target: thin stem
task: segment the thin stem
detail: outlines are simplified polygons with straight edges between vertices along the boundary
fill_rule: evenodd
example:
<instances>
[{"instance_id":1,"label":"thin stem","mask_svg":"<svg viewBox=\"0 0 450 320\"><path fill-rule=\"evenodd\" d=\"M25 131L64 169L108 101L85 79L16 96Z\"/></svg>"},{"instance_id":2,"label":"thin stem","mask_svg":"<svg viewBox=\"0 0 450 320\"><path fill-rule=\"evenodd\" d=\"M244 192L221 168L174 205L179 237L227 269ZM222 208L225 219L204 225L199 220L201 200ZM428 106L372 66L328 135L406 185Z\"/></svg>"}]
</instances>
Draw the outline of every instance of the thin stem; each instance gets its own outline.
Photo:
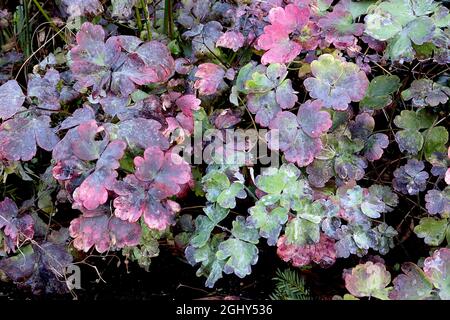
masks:
<instances>
[{"instance_id":1,"label":"thin stem","mask_svg":"<svg viewBox=\"0 0 450 320\"><path fill-rule=\"evenodd\" d=\"M35 5L44 17L50 24L50 25L54 30L60 37L66 44L67 42L67 41L64 36L60 33L61 30L55 25L53 21L37 0L32 0Z\"/></svg>"}]
</instances>

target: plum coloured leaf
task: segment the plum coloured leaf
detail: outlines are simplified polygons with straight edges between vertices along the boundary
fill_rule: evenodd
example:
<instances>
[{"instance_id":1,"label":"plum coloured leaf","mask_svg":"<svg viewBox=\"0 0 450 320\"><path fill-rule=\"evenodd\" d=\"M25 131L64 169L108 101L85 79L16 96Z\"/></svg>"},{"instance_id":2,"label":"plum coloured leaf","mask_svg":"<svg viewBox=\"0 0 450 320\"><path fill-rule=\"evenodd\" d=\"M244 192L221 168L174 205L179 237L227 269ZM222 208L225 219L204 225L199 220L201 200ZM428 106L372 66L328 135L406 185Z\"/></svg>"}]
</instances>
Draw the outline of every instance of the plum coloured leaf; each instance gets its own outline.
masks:
<instances>
[{"instance_id":1,"label":"plum coloured leaf","mask_svg":"<svg viewBox=\"0 0 450 320\"><path fill-rule=\"evenodd\" d=\"M415 159L410 159L405 165L400 167L394 171L394 175L393 184L394 189L405 194L414 195L418 194L420 192L425 190L426 188L427 179L429 178L429 174L425 171L423 171L425 167L423 162Z\"/></svg>"},{"instance_id":2,"label":"plum coloured leaf","mask_svg":"<svg viewBox=\"0 0 450 320\"><path fill-rule=\"evenodd\" d=\"M323 105L319 100L308 101L301 105L296 116L293 113L285 111L278 113L274 120L270 124L270 130L267 136L270 150L282 150L286 159L290 162L296 163L302 167L310 164L322 149L322 142L320 138L331 127L332 123L330 115L325 111L320 111Z\"/></svg>"},{"instance_id":3,"label":"plum coloured leaf","mask_svg":"<svg viewBox=\"0 0 450 320\"><path fill-rule=\"evenodd\" d=\"M19 210L16 204L10 198L6 198L0 202L0 229L3 229L3 233L5 237L6 245L7 246L6 251L7 253L11 251L15 252L20 240L32 239L34 234L34 221L32 217L28 214L19 214Z\"/></svg>"},{"instance_id":4,"label":"plum coloured leaf","mask_svg":"<svg viewBox=\"0 0 450 320\"><path fill-rule=\"evenodd\" d=\"M441 84L434 82L429 79L424 78L422 79L414 80L409 88L401 93L403 99L407 101L411 99L413 106L418 107L424 107L428 106L435 107L440 104L444 104L448 101L450 94L450 88Z\"/></svg>"},{"instance_id":5,"label":"plum coloured leaf","mask_svg":"<svg viewBox=\"0 0 450 320\"><path fill-rule=\"evenodd\" d=\"M47 151L52 151L59 141L54 129L50 127L50 117L45 115L37 117L33 115L30 115L26 117L16 117L3 122L0 126L0 158L3 157L9 160L16 160L29 161L34 157L37 151L37 145Z\"/></svg>"},{"instance_id":6,"label":"plum coloured leaf","mask_svg":"<svg viewBox=\"0 0 450 320\"><path fill-rule=\"evenodd\" d=\"M391 281L391 276L384 265L378 262L376 264L370 261L363 264L361 264L353 268L350 273L344 275L346 289L354 296L359 297L374 297L383 300L388 300L389 291L393 288L387 287Z\"/></svg>"},{"instance_id":7,"label":"plum coloured leaf","mask_svg":"<svg viewBox=\"0 0 450 320\"><path fill-rule=\"evenodd\" d=\"M32 97L36 97L38 100L38 107L42 109L55 111L60 109L60 94L57 89L57 87L60 81L60 75L58 71L54 69L49 69L43 77L37 74L31 75L28 83L27 92L28 96Z\"/></svg>"},{"instance_id":8,"label":"plum coloured leaf","mask_svg":"<svg viewBox=\"0 0 450 320\"><path fill-rule=\"evenodd\" d=\"M0 119L5 120L10 118L16 114L20 109L25 101L25 97L19 85L16 80L10 80L0 86Z\"/></svg>"},{"instance_id":9,"label":"plum coloured leaf","mask_svg":"<svg viewBox=\"0 0 450 320\"><path fill-rule=\"evenodd\" d=\"M332 108L336 110L346 110L351 102L357 102L363 99L366 93L369 83L366 75L356 64L342 60L329 54L322 54L319 58L311 63L311 71L313 76L304 80L304 85L312 98L317 99L322 102L324 107L328 108Z\"/></svg>"},{"instance_id":10,"label":"plum coloured leaf","mask_svg":"<svg viewBox=\"0 0 450 320\"><path fill-rule=\"evenodd\" d=\"M450 213L450 187L446 187L443 191L437 190L429 190L425 196L425 200L426 202L425 206L429 214L432 215L441 214L439 215L443 216Z\"/></svg>"},{"instance_id":11,"label":"plum coloured leaf","mask_svg":"<svg viewBox=\"0 0 450 320\"><path fill-rule=\"evenodd\" d=\"M96 15L102 12L103 8L101 2L98 0L63 0L62 5L66 12L72 17L77 17L84 16L88 14Z\"/></svg>"},{"instance_id":12,"label":"plum coloured leaf","mask_svg":"<svg viewBox=\"0 0 450 320\"><path fill-rule=\"evenodd\" d=\"M396 277L393 281L394 289L389 293L389 298L393 300L423 300L431 297L433 286L432 284L423 271L423 270L413 263L408 262L403 264L401 268L403 273Z\"/></svg>"}]
</instances>

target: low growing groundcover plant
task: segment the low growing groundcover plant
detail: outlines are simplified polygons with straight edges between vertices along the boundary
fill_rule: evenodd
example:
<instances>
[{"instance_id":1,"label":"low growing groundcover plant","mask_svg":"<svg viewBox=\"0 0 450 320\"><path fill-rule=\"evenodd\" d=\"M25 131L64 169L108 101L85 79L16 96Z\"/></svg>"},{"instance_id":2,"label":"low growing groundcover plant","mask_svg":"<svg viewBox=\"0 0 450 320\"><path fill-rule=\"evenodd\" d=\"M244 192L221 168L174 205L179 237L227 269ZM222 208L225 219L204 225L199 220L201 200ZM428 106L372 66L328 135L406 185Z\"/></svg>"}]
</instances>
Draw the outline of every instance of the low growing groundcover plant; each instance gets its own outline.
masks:
<instances>
[{"instance_id":1,"label":"low growing groundcover plant","mask_svg":"<svg viewBox=\"0 0 450 320\"><path fill-rule=\"evenodd\" d=\"M43 2L33 1L8 1L0 11L0 191L0 278L36 295L77 294L79 266L87 265L101 275L100 260L112 256L126 266L137 265L152 273L154 262L164 250L184 262L182 269L194 269L210 293L230 279L264 276L252 273L263 255L276 253L287 272L283 273L267 266L267 274L280 283L270 297L278 299L314 299L450 300L450 225L449 70L450 16L447 2L428 0L308 0L226 1L204 0L161 1L133 0L67 0ZM331 277L325 288L316 284L318 274Z\"/></svg>"}]
</instances>

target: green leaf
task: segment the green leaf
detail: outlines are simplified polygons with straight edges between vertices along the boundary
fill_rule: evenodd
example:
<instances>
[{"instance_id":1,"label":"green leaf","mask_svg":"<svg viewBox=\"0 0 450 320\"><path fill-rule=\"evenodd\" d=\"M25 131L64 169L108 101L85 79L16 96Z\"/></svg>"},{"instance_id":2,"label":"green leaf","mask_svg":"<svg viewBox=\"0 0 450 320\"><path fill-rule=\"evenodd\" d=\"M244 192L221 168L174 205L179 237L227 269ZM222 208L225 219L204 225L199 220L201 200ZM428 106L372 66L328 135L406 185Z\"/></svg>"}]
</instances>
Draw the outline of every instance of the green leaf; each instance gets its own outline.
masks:
<instances>
[{"instance_id":1,"label":"green leaf","mask_svg":"<svg viewBox=\"0 0 450 320\"><path fill-rule=\"evenodd\" d=\"M365 108L370 109L376 110L381 109L391 103L391 94L398 90L400 86L400 80L398 76L392 75L382 75L374 78L370 83L367 91L365 97L361 100L360 105Z\"/></svg>"},{"instance_id":2,"label":"green leaf","mask_svg":"<svg viewBox=\"0 0 450 320\"><path fill-rule=\"evenodd\" d=\"M289 210L283 207L277 207L271 210L258 201L255 206L250 208L249 211L250 215L249 219L259 230L260 235L265 238L266 238L269 245L275 245L277 241L283 224L285 224L288 218L288 214Z\"/></svg>"},{"instance_id":3,"label":"green leaf","mask_svg":"<svg viewBox=\"0 0 450 320\"><path fill-rule=\"evenodd\" d=\"M233 226L231 231L232 235L238 239L248 242L256 244L259 242L259 238L258 231L255 227L246 222L244 217L240 216L238 216L235 221L232 222L232 226Z\"/></svg>"},{"instance_id":4,"label":"green leaf","mask_svg":"<svg viewBox=\"0 0 450 320\"><path fill-rule=\"evenodd\" d=\"M250 274L251 274L251 266L257 263L258 257L258 248L254 244L243 241L239 239L234 238L230 238L219 245L218 250L215 257L219 260L225 260L226 262L224 266L223 271L228 274L235 273L238 277L242 278Z\"/></svg>"},{"instance_id":5,"label":"green leaf","mask_svg":"<svg viewBox=\"0 0 450 320\"><path fill-rule=\"evenodd\" d=\"M419 238L424 238L424 242L429 245L433 246L437 246L441 244L445 238L448 226L448 219L436 219L429 217L425 217L420 220L419 224L414 229L414 231Z\"/></svg>"},{"instance_id":6,"label":"green leaf","mask_svg":"<svg viewBox=\"0 0 450 320\"><path fill-rule=\"evenodd\" d=\"M299 246L310 245L319 242L320 238L320 225L305 219L297 217L288 222L286 226L285 232L286 238L286 244L294 244Z\"/></svg>"},{"instance_id":7,"label":"green leaf","mask_svg":"<svg viewBox=\"0 0 450 320\"><path fill-rule=\"evenodd\" d=\"M425 158L430 161L432 154L436 152L446 153L447 149L445 144L448 142L449 136L448 132L446 128L442 126L437 126L439 127L434 127L427 130L422 133L424 138L424 150Z\"/></svg>"}]
</instances>

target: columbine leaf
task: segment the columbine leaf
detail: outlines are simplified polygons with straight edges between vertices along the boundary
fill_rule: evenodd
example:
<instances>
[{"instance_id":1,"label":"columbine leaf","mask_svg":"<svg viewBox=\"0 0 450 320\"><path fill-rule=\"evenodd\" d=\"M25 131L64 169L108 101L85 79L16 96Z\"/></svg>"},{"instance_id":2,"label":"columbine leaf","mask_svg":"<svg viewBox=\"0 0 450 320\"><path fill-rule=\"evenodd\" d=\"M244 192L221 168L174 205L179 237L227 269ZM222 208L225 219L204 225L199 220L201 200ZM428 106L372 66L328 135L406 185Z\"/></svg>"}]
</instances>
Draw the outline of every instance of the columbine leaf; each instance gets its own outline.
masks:
<instances>
[{"instance_id":1,"label":"columbine leaf","mask_svg":"<svg viewBox=\"0 0 450 320\"><path fill-rule=\"evenodd\" d=\"M440 214L442 217L446 214L450 213L450 187L446 187L443 191L435 190L429 190L425 196L426 205L425 206L431 216L432 215Z\"/></svg>"},{"instance_id":2,"label":"columbine leaf","mask_svg":"<svg viewBox=\"0 0 450 320\"><path fill-rule=\"evenodd\" d=\"M20 240L32 239L34 234L34 222L32 217L28 214L23 215L19 215L19 210L16 204L9 198L5 198L0 204L0 229L4 228L3 232L5 237L6 247L6 252L15 252Z\"/></svg>"},{"instance_id":3,"label":"columbine leaf","mask_svg":"<svg viewBox=\"0 0 450 320\"><path fill-rule=\"evenodd\" d=\"M37 149L37 145L47 151L51 151L57 144L59 140L53 129L50 126L50 117L46 116L35 117L34 115L27 118L16 117L2 123L0 127L0 155L9 160L18 160L29 161L35 156Z\"/></svg>"},{"instance_id":4,"label":"columbine leaf","mask_svg":"<svg viewBox=\"0 0 450 320\"><path fill-rule=\"evenodd\" d=\"M450 89L447 87L433 81L429 79L424 78L422 79L414 80L411 84L410 88L406 90L401 93L403 100L412 100L412 104L417 107L421 107L430 106L434 107L440 104L444 104L448 101L450 94Z\"/></svg>"},{"instance_id":5,"label":"columbine leaf","mask_svg":"<svg viewBox=\"0 0 450 320\"><path fill-rule=\"evenodd\" d=\"M244 190L244 186L242 181L236 181L231 183L228 177L224 172L217 170L212 170L206 175L202 178L203 188L206 193L207 200L213 202L217 202L221 207L226 208L233 208L236 206L236 202L235 198L245 199L247 195Z\"/></svg>"},{"instance_id":6,"label":"columbine leaf","mask_svg":"<svg viewBox=\"0 0 450 320\"><path fill-rule=\"evenodd\" d=\"M291 245L289 244L299 245L297 246L311 245L317 243L320 239L320 224L316 223L310 221L299 217L297 217L287 222L285 232L286 240L286 244Z\"/></svg>"},{"instance_id":7,"label":"columbine leaf","mask_svg":"<svg viewBox=\"0 0 450 320\"><path fill-rule=\"evenodd\" d=\"M392 101L391 95L400 88L400 77L393 75L382 75L376 77L371 81L369 85L365 96L360 102L360 106L366 109L377 110L381 109L389 105Z\"/></svg>"},{"instance_id":8,"label":"columbine leaf","mask_svg":"<svg viewBox=\"0 0 450 320\"><path fill-rule=\"evenodd\" d=\"M19 85L16 80L10 80L0 86L0 118L3 120L10 118L16 114L20 109L25 101L25 97Z\"/></svg>"},{"instance_id":9,"label":"columbine leaf","mask_svg":"<svg viewBox=\"0 0 450 320\"><path fill-rule=\"evenodd\" d=\"M60 76L59 72L54 69L49 69L46 73L44 77L41 78L38 74L31 75L31 76L28 82L28 86L27 90L28 96L32 97L36 97L38 100L38 107L42 109L51 110L60 110L60 105L59 101L60 99L60 95L57 89L60 80Z\"/></svg>"},{"instance_id":10,"label":"columbine leaf","mask_svg":"<svg viewBox=\"0 0 450 320\"><path fill-rule=\"evenodd\" d=\"M211 233L218 223L224 219L228 214L229 210L225 209L220 206L211 204L203 209L206 215L200 215L196 218L195 223L195 231L190 241L190 245L196 248L200 248L207 244L210 238Z\"/></svg>"},{"instance_id":11,"label":"columbine leaf","mask_svg":"<svg viewBox=\"0 0 450 320\"><path fill-rule=\"evenodd\" d=\"M199 79L195 81L194 88L198 89L199 95L203 96L212 95L223 89L226 85L223 79L225 75L225 71L219 66L215 64L211 63L204 63L199 65L198 69L195 74L195 77Z\"/></svg>"},{"instance_id":12,"label":"columbine leaf","mask_svg":"<svg viewBox=\"0 0 450 320\"><path fill-rule=\"evenodd\" d=\"M76 17L83 16L87 14L97 15L103 11L102 3L98 0L62 0L62 4L66 12L72 17Z\"/></svg>"},{"instance_id":13,"label":"columbine leaf","mask_svg":"<svg viewBox=\"0 0 450 320\"><path fill-rule=\"evenodd\" d=\"M267 243L272 246L276 244L283 225L287 222L288 218L288 209L281 207L277 207L271 210L262 204L257 202L255 206L249 209L250 217L248 218L249 222L253 224L258 229L261 236L267 239Z\"/></svg>"},{"instance_id":14,"label":"columbine leaf","mask_svg":"<svg viewBox=\"0 0 450 320\"><path fill-rule=\"evenodd\" d=\"M324 111L320 111L322 104L318 101L306 101L299 109L297 117L290 112L280 112L270 124L271 131L268 134L267 138L270 150L280 150L284 152L286 159L291 162L295 162L300 166L305 166L313 162L314 158L319 154L322 149L322 143L320 137L323 134L330 128L332 124L330 114Z\"/></svg>"},{"instance_id":15,"label":"columbine leaf","mask_svg":"<svg viewBox=\"0 0 450 320\"><path fill-rule=\"evenodd\" d=\"M297 42L290 40L289 35L296 30L301 30L303 26L307 23L310 13L308 7L303 7L301 8L293 4L288 4L285 8L279 7L272 8L269 13L269 21L272 23L264 28L264 32L258 39L258 45L261 49L266 50L260 61L264 64L273 63L287 63L293 60L301 51L302 47Z\"/></svg>"},{"instance_id":16,"label":"columbine leaf","mask_svg":"<svg viewBox=\"0 0 450 320\"><path fill-rule=\"evenodd\" d=\"M259 237L257 229L249 223L247 222L243 216L239 216L233 221L232 226L233 226L231 231L232 235L236 238L250 243L257 244L259 241Z\"/></svg>"},{"instance_id":17,"label":"columbine leaf","mask_svg":"<svg viewBox=\"0 0 450 320\"><path fill-rule=\"evenodd\" d=\"M242 47L243 47L245 39L241 32L235 31L227 31L220 36L216 43L217 48L218 47L222 47L226 48L231 49L235 52Z\"/></svg>"},{"instance_id":18,"label":"columbine leaf","mask_svg":"<svg viewBox=\"0 0 450 320\"><path fill-rule=\"evenodd\" d=\"M393 288L385 288L391 282L391 276L384 265L380 263L374 263L369 261L364 264L361 264L352 269L351 272L344 276L346 289L352 294L357 297L374 297L383 300L388 300L389 291Z\"/></svg>"},{"instance_id":19,"label":"columbine leaf","mask_svg":"<svg viewBox=\"0 0 450 320\"><path fill-rule=\"evenodd\" d=\"M95 249L100 253L110 250L119 248L123 248L127 246L134 246L139 244L141 235L141 229L138 224L125 221L115 217L109 217L106 215L101 213L97 215L87 215L85 214L71 221L70 227L69 229L71 237L75 238L73 243L74 243L75 248L88 252L91 247L95 246Z\"/></svg>"},{"instance_id":20,"label":"columbine leaf","mask_svg":"<svg viewBox=\"0 0 450 320\"><path fill-rule=\"evenodd\" d=\"M418 130L429 128L433 124L434 118L423 110L416 112L408 110L404 110L394 118L394 122L396 126L405 130L400 130L395 134L395 138L398 144L401 152L406 151L412 154L415 154L422 149L424 143L424 139L422 135Z\"/></svg>"},{"instance_id":21,"label":"columbine leaf","mask_svg":"<svg viewBox=\"0 0 450 320\"><path fill-rule=\"evenodd\" d=\"M249 243L235 238L231 238L219 244L216 254L216 258L219 260L225 260L226 262L223 267L223 271L227 274L233 273L242 278L250 274L251 274L251 266L257 263L258 257L258 249L253 243Z\"/></svg>"},{"instance_id":22,"label":"columbine leaf","mask_svg":"<svg viewBox=\"0 0 450 320\"><path fill-rule=\"evenodd\" d=\"M312 98L317 99L322 102L325 107L329 108L333 108L337 110L346 110L350 102L356 102L362 100L366 93L369 82L364 72L360 70L356 64L350 62L342 61L329 54L323 54L316 60L311 63L311 70L314 77L310 77L304 80L304 85ZM352 87L352 91L347 89Z\"/></svg>"},{"instance_id":23,"label":"columbine leaf","mask_svg":"<svg viewBox=\"0 0 450 320\"><path fill-rule=\"evenodd\" d=\"M394 175L393 184L394 189L405 194L415 195L422 191L426 190L426 185L429 175L427 172L423 171L425 167L423 162L414 159L410 159L405 165L400 167L394 171Z\"/></svg>"},{"instance_id":24,"label":"columbine leaf","mask_svg":"<svg viewBox=\"0 0 450 320\"><path fill-rule=\"evenodd\" d=\"M450 299L450 278L449 274L450 270L450 249L446 248L442 248L435 251L432 256L425 259L424 266L424 271L427 276L431 281L435 287L439 290L439 295L441 299L446 300Z\"/></svg>"},{"instance_id":25,"label":"columbine leaf","mask_svg":"<svg viewBox=\"0 0 450 320\"><path fill-rule=\"evenodd\" d=\"M419 238L424 238L424 242L429 245L433 246L437 246L442 243L446 236L447 229L449 224L447 219L437 219L429 217L425 217L420 220L419 224L414 228L414 232L416 233Z\"/></svg>"},{"instance_id":26,"label":"columbine leaf","mask_svg":"<svg viewBox=\"0 0 450 320\"><path fill-rule=\"evenodd\" d=\"M422 300L431 297L433 286L422 270L416 265L412 263L404 263L401 268L404 273L398 276L393 280L394 288L389 294L389 298L393 300Z\"/></svg>"},{"instance_id":27,"label":"columbine leaf","mask_svg":"<svg viewBox=\"0 0 450 320\"><path fill-rule=\"evenodd\" d=\"M446 144L448 142L449 136L448 132L446 128L442 126L436 126L438 127L433 127L423 132L422 134L424 138L424 144L423 149L426 159L429 160L433 154L433 153L438 152L443 152L447 151Z\"/></svg>"},{"instance_id":28,"label":"columbine leaf","mask_svg":"<svg viewBox=\"0 0 450 320\"><path fill-rule=\"evenodd\" d=\"M277 255L283 260L287 262L291 261L294 267L301 267L309 265L313 262L323 267L328 267L334 264L336 257L336 253L333 240L323 234L321 234L319 242L315 244L300 246L293 244L287 244L285 235L280 238L277 243Z\"/></svg>"}]
</instances>

